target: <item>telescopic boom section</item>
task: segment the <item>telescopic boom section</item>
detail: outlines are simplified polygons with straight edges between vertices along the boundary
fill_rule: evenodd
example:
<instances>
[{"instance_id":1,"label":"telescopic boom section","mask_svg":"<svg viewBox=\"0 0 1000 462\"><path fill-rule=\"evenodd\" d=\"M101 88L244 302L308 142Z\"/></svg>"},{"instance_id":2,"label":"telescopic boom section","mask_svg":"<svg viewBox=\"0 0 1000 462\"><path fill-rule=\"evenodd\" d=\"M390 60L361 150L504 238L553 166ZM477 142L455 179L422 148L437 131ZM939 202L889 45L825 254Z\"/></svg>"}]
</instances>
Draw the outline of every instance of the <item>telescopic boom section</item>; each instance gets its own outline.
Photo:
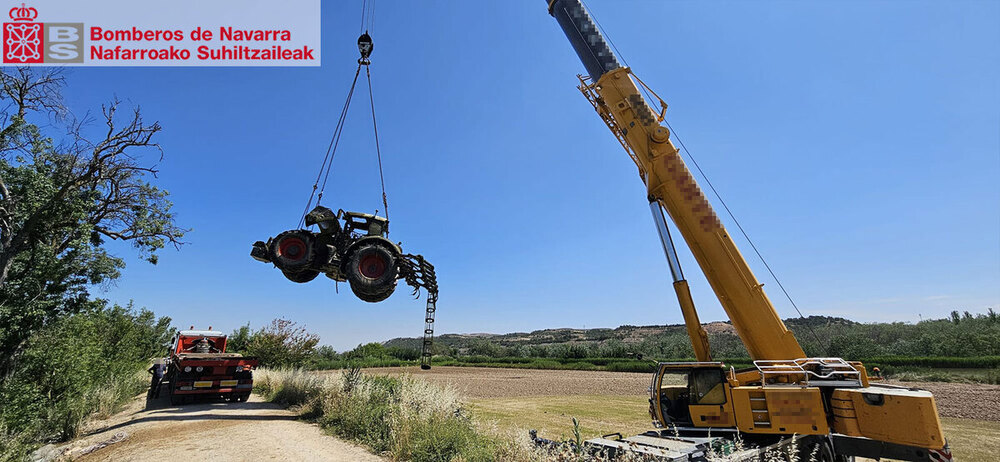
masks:
<instances>
[{"instance_id":1,"label":"telescopic boom section","mask_svg":"<svg viewBox=\"0 0 1000 462\"><path fill-rule=\"evenodd\" d=\"M721 303L753 360L801 359L806 356L792 333L788 331L744 259L670 140L668 129L660 124L662 116L651 109L641 95L629 69L621 66L579 0L546 0L551 15L555 17L590 75L589 83L583 78L581 89L637 165L640 176L646 185L655 220L662 205L680 232ZM672 268L675 285L692 342L699 357L708 355L704 333L699 324L683 276ZM669 259L672 246L668 251L669 233L663 243Z\"/></svg>"}]
</instances>

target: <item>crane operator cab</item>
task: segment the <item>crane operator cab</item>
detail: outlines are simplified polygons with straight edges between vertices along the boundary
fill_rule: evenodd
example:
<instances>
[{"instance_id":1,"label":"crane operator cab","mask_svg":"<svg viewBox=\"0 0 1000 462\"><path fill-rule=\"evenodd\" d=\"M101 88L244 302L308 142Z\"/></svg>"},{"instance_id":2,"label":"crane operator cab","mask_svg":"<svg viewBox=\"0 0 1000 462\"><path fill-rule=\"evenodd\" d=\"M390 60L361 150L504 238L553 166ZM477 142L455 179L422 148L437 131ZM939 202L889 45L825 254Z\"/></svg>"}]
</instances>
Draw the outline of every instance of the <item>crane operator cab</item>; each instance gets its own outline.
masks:
<instances>
[{"instance_id":1,"label":"crane operator cab","mask_svg":"<svg viewBox=\"0 0 1000 462\"><path fill-rule=\"evenodd\" d=\"M683 363L659 363L650 388L650 413L654 426L659 428L672 427L702 427L734 425L732 402L727 398L730 394L727 371L721 362L687 362Z\"/></svg>"}]
</instances>

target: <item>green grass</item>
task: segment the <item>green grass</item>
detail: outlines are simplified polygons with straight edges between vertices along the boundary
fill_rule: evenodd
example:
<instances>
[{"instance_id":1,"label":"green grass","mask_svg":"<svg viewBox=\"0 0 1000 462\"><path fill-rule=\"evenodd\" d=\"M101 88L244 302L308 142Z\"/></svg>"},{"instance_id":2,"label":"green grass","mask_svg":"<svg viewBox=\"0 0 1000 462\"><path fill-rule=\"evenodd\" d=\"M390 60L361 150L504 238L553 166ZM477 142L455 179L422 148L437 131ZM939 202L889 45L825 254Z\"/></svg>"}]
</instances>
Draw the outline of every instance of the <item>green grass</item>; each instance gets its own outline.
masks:
<instances>
[{"instance_id":1,"label":"green grass","mask_svg":"<svg viewBox=\"0 0 1000 462\"><path fill-rule=\"evenodd\" d=\"M946 368L908 367L886 367L882 370L886 377L902 381L923 382L947 382L993 384L1000 384L1000 368L992 369Z\"/></svg>"}]
</instances>

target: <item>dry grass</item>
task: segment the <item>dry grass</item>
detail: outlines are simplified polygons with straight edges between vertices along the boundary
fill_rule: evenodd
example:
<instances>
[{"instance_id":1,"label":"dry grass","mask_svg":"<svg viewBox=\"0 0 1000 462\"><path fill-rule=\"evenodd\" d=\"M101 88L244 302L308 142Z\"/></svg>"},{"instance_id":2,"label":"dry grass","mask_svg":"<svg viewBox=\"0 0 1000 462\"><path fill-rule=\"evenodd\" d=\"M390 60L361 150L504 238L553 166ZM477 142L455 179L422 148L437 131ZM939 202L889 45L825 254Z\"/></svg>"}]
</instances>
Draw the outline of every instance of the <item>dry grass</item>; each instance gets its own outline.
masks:
<instances>
[{"instance_id":1,"label":"dry grass","mask_svg":"<svg viewBox=\"0 0 1000 462\"><path fill-rule=\"evenodd\" d=\"M584 439L596 437L615 432L628 436L653 429L648 414L648 402L646 397L614 397L589 395L591 396L556 396L501 398L470 400L470 406L476 415L483 419L494 420L501 426L525 433L530 429L536 429L541 436L552 439L566 440L572 436L573 428L572 417L579 419L581 433Z\"/></svg>"},{"instance_id":2,"label":"dry grass","mask_svg":"<svg viewBox=\"0 0 1000 462\"><path fill-rule=\"evenodd\" d=\"M942 418L942 424L945 434L956 460L963 461L995 461L1000 453L1000 422L996 422L966 419L950 418Z\"/></svg>"}]
</instances>

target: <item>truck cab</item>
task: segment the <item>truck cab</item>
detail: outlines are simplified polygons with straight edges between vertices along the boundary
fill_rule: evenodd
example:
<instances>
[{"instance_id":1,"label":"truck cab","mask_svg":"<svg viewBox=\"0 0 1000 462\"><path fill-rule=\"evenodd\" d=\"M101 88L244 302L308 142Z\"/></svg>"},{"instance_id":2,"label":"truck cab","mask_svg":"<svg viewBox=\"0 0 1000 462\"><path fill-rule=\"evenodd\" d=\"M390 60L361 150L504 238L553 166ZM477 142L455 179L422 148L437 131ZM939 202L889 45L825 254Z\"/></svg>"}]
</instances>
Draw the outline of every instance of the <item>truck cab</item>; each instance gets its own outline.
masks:
<instances>
[{"instance_id":1,"label":"truck cab","mask_svg":"<svg viewBox=\"0 0 1000 462\"><path fill-rule=\"evenodd\" d=\"M171 354L176 355L188 353L225 353L227 336L220 331L204 330L185 330L179 332L172 342Z\"/></svg>"},{"instance_id":2,"label":"truck cab","mask_svg":"<svg viewBox=\"0 0 1000 462\"><path fill-rule=\"evenodd\" d=\"M198 397L220 397L230 401L245 401L249 398L253 384L252 370L259 364L255 358L245 357L239 353L227 353L227 336L220 331L209 330L196 330L192 329L179 331L171 344L168 367L165 379L169 388L170 400L172 404L180 404Z\"/></svg>"}]
</instances>

